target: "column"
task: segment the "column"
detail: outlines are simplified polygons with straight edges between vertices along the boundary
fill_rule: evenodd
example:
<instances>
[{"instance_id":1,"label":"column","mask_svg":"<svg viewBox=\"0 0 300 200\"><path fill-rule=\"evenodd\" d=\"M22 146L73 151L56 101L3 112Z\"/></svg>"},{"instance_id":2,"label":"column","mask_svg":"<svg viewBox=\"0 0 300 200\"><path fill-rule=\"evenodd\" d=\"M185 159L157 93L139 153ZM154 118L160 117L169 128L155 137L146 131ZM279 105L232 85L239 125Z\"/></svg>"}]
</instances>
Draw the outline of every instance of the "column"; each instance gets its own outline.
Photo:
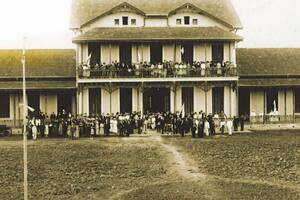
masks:
<instances>
[{"instance_id":1,"label":"column","mask_svg":"<svg viewBox=\"0 0 300 200\"><path fill-rule=\"evenodd\" d=\"M83 114L87 114L88 116L89 112L89 89L87 88L83 88L82 93L83 98L81 99L83 99L82 102L82 108Z\"/></svg>"},{"instance_id":2,"label":"column","mask_svg":"<svg viewBox=\"0 0 300 200\"><path fill-rule=\"evenodd\" d=\"M175 107L175 112L177 111L181 111L182 107L182 89L181 87L177 87L176 90L175 101L176 109Z\"/></svg>"},{"instance_id":3,"label":"column","mask_svg":"<svg viewBox=\"0 0 300 200\"><path fill-rule=\"evenodd\" d=\"M171 86L170 91L170 109L171 113L175 113L176 109L175 111L176 108L175 107L175 100L176 102L175 95L175 87L173 86Z\"/></svg>"},{"instance_id":4,"label":"column","mask_svg":"<svg viewBox=\"0 0 300 200\"><path fill-rule=\"evenodd\" d=\"M78 97L77 103L78 101L77 108L78 114L83 114L83 110L82 107L83 103L82 99L83 101L82 94L82 88L80 85L77 92L77 99Z\"/></svg>"},{"instance_id":5,"label":"column","mask_svg":"<svg viewBox=\"0 0 300 200\"><path fill-rule=\"evenodd\" d=\"M144 88L140 87L142 88L139 88L139 108L140 110L139 111L141 112L141 116L143 116L144 112L143 108L144 110L143 105L143 100Z\"/></svg>"}]
</instances>

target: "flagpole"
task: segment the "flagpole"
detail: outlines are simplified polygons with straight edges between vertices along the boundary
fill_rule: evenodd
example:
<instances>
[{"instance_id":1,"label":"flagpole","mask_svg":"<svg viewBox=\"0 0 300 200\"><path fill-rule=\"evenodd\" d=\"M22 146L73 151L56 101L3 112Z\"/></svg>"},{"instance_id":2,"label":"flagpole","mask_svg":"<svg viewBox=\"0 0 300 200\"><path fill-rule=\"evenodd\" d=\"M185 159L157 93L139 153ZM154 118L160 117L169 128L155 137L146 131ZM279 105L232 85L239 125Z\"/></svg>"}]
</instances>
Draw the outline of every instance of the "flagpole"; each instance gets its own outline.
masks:
<instances>
[{"instance_id":1,"label":"flagpole","mask_svg":"<svg viewBox=\"0 0 300 200\"><path fill-rule=\"evenodd\" d=\"M22 62L23 72L23 152L24 170L24 200L28 200L28 174L27 149L27 141L26 120L27 110L26 93L26 82L25 75L26 77L25 70L25 63L26 65L25 55L26 51L25 46L26 39L24 36L23 41Z\"/></svg>"}]
</instances>

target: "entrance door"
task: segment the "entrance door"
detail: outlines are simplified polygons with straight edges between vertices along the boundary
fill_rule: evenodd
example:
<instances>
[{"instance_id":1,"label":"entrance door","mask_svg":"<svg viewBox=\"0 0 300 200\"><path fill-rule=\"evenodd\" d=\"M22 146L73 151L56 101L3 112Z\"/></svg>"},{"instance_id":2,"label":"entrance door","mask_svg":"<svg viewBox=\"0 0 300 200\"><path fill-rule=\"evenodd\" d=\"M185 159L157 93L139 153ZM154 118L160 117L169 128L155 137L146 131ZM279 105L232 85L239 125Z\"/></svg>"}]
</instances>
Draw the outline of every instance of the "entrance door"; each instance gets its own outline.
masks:
<instances>
[{"instance_id":1,"label":"entrance door","mask_svg":"<svg viewBox=\"0 0 300 200\"><path fill-rule=\"evenodd\" d=\"M213 88L212 92L213 114L217 113L218 114L222 112L220 111L224 111L224 88L222 87L216 87L214 88Z\"/></svg>"},{"instance_id":2,"label":"entrance door","mask_svg":"<svg viewBox=\"0 0 300 200\"><path fill-rule=\"evenodd\" d=\"M162 63L162 44L160 43L151 43L150 46L150 60L152 64Z\"/></svg>"},{"instance_id":3,"label":"entrance door","mask_svg":"<svg viewBox=\"0 0 300 200\"><path fill-rule=\"evenodd\" d=\"M219 63L223 62L224 58L224 44L220 42L216 42L218 43L213 43L212 46L212 61L217 62L215 63L219 62Z\"/></svg>"},{"instance_id":4,"label":"entrance door","mask_svg":"<svg viewBox=\"0 0 300 200\"><path fill-rule=\"evenodd\" d=\"M191 113L195 112L194 111L194 88L192 87L185 87L183 88L182 89L182 102L184 106L185 112L186 114Z\"/></svg>"},{"instance_id":5,"label":"entrance door","mask_svg":"<svg viewBox=\"0 0 300 200\"><path fill-rule=\"evenodd\" d=\"M148 88L147 90L146 88L143 96L144 108L144 113L151 112L155 113L160 112L166 112L170 111L170 89L168 88Z\"/></svg>"},{"instance_id":6,"label":"entrance door","mask_svg":"<svg viewBox=\"0 0 300 200\"><path fill-rule=\"evenodd\" d=\"M274 109L276 109L278 112L278 90L276 89L270 89L266 91L267 95L267 113L269 113L273 111L274 111ZM274 101L275 103L275 104L274 106ZM273 107L275 106L276 107L276 108Z\"/></svg>"},{"instance_id":7,"label":"entrance door","mask_svg":"<svg viewBox=\"0 0 300 200\"><path fill-rule=\"evenodd\" d=\"M127 65L131 65L132 63L132 45L129 43L121 43L119 46L120 63L123 63Z\"/></svg>"},{"instance_id":8,"label":"entrance door","mask_svg":"<svg viewBox=\"0 0 300 200\"><path fill-rule=\"evenodd\" d=\"M99 114L100 116L101 112L101 89L99 88L90 88L89 91L89 114L91 115L95 115Z\"/></svg>"},{"instance_id":9,"label":"entrance door","mask_svg":"<svg viewBox=\"0 0 300 200\"><path fill-rule=\"evenodd\" d=\"M239 92L239 113L240 117L242 115L250 116L250 93L249 89L240 89Z\"/></svg>"},{"instance_id":10,"label":"entrance door","mask_svg":"<svg viewBox=\"0 0 300 200\"><path fill-rule=\"evenodd\" d=\"M29 91L27 94L27 102L29 107L30 105L30 107L35 109L35 111L34 112L28 111L28 114L31 118L36 112L40 111L40 93L38 92L33 91Z\"/></svg>"},{"instance_id":11,"label":"entrance door","mask_svg":"<svg viewBox=\"0 0 300 200\"><path fill-rule=\"evenodd\" d=\"M59 114L62 110L65 110L68 114L68 112L72 112L72 96L71 92L59 92L57 97L57 101L58 107L57 105L58 111Z\"/></svg>"},{"instance_id":12,"label":"entrance door","mask_svg":"<svg viewBox=\"0 0 300 200\"><path fill-rule=\"evenodd\" d=\"M98 43L89 43L88 46L88 54L91 55L91 59L90 62L91 66L95 66L96 64L100 64L101 62L101 45Z\"/></svg>"},{"instance_id":13,"label":"entrance door","mask_svg":"<svg viewBox=\"0 0 300 200\"><path fill-rule=\"evenodd\" d=\"M131 113L132 111L132 88L121 88L120 91L120 112L123 113Z\"/></svg>"},{"instance_id":14,"label":"entrance door","mask_svg":"<svg viewBox=\"0 0 300 200\"><path fill-rule=\"evenodd\" d=\"M182 45L182 62L184 63L188 63L192 64L193 62L193 58L194 60L193 55L194 55L193 44L191 43L186 43Z\"/></svg>"}]
</instances>

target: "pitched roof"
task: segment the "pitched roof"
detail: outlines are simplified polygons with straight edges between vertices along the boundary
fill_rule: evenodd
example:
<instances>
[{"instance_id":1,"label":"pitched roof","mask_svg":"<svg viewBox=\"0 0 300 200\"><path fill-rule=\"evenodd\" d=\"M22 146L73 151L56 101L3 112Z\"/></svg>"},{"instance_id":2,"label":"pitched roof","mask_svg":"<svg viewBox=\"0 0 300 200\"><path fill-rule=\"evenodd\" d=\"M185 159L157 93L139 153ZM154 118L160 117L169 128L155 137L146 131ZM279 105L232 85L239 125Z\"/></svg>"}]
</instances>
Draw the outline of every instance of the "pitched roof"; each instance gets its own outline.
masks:
<instances>
[{"instance_id":1,"label":"pitched roof","mask_svg":"<svg viewBox=\"0 0 300 200\"><path fill-rule=\"evenodd\" d=\"M76 73L76 55L75 50L69 49L45 49L41 50L26 50L26 77L75 77ZM4 78L14 77L22 77L22 63L21 65L22 50L0 50L0 77L6 77Z\"/></svg>"},{"instance_id":2,"label":"pitched roof","mask_svg":"<svg viewBox=\"0 0 300 200\"><path fill-rule=\"evenodd\" d=\"M61 90L72 89L76 89L76 81L74 80L58 80L60 81L54 80L41 80L37 81L27 80L26 83L26 89L29 90ZM22 81L0 81L0 90L22 90Z\"/></svg>"},{"instance_id":3,"label":"pitched roof","mask_svg":"<svg viewBox=\"0 0 300 200\"><path fill-rule=\"evenodd\" d=\"M144 0L73 0L72 4L70 29L80 28L83 25L92 20L104 14L125 1L131 5L145 13L147 15L155 14L158 15L168 15L172 11L188 3L195 6L210 15L230 25L235 28L241 28L242 26L239 18L230 0L162 0L150 0L152 1Z\"/></svg>"},{"instance_id":4,"label":"pitched roof","mask_svg":"<svg viewBox=\"0 0 300 200\"><path fill-rule=\"evenodd\" d=\"M251 76L291 76L300 75L300 48L242 48L238 48L237 51L237 61L239 73L240 77Z\"/></svg>"},{"instance_id":5,"label":"pitched roof","mask_svg":"<svg viewBox=\"0 0 300 200\"><path fill-rule=\"evenodd\" d=\"M267 77L263 78L252 78L254 79L241 78L238 83L239 87L273 87L271 88L278 87L285 87L300 86L300 79L298 78L270 78Z\"/></svg>"},{"instance_id":6,"label":"pitched roof","mask_svg":"<svg viewBox=\"0 0 300 200\"><path fill-rule=\"evenodd\" d=\"M126 40L133 41L158 40L163 40L161 41L170 40L242 40L242 38L235 34L217 27L202 27L198 28L192 27L151 27L153 28L145 27L137 27L135 28L96 28L83 34L73 39L73 42L88 41L122 41Z\"/></svg>"}]
</instances>

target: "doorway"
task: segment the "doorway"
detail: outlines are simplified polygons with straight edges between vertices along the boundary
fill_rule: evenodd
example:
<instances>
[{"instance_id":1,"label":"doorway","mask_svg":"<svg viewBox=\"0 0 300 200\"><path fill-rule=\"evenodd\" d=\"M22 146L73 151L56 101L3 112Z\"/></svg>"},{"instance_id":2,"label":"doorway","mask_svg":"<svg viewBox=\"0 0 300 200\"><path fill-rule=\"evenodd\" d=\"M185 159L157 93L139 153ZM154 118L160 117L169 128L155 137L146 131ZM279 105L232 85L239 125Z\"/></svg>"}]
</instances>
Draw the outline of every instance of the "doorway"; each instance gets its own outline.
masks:
<instances>
[{"instance_id":1,"label":"doorway","mask_svg":"<svg viewBox=\"0 0 300 200\"><path fill-rule=\"evenodd\" d=\"M160 43L151 43L150 46L150 60L152 64L155 64L162 63L162 44Z\"/></svg>"},{"instance_id":2,"label":"doorway","mask_svg":"<svg viewBox=\"0 0 300 200\"><path fill-rule=\"evenodd\" d=\"M121 88L120 91L120 112L123 113L131 113L132 111L132 88Z\"/></svg>"},{"instance_id":3,"label":"doorway","mask_svg":"<svg viewBox=\"0 0 300 200\"><path fill-rule=\"evenodd\" d=\"M165 112L169 112L170 110L170 89L168 88L148 88L147 90L146 88L143 96L144 112L145 113L150 113Z\"/></svg>"},{"instance_id":4,"label":"doorway","mask_svg":"<svg viewBox=\"0 0 300 200\"><path fill-rule=\"evenodd\" d=\"M239 115L250 116L250 93L249 89L239 89L239 100L238 104L239 108Z\"/></svg>"},{"instance_id":5,"label":"doorway","mask_svg":"<svg viewBox=\"0 0 300 200\"><path fill-rule=\"evenodd\" d=\"M124 63L125 65L129 65L129 67L132 63L132 45L129 43L121 43L119 46L120 63Z\"/></svg>"}]
</instances>

